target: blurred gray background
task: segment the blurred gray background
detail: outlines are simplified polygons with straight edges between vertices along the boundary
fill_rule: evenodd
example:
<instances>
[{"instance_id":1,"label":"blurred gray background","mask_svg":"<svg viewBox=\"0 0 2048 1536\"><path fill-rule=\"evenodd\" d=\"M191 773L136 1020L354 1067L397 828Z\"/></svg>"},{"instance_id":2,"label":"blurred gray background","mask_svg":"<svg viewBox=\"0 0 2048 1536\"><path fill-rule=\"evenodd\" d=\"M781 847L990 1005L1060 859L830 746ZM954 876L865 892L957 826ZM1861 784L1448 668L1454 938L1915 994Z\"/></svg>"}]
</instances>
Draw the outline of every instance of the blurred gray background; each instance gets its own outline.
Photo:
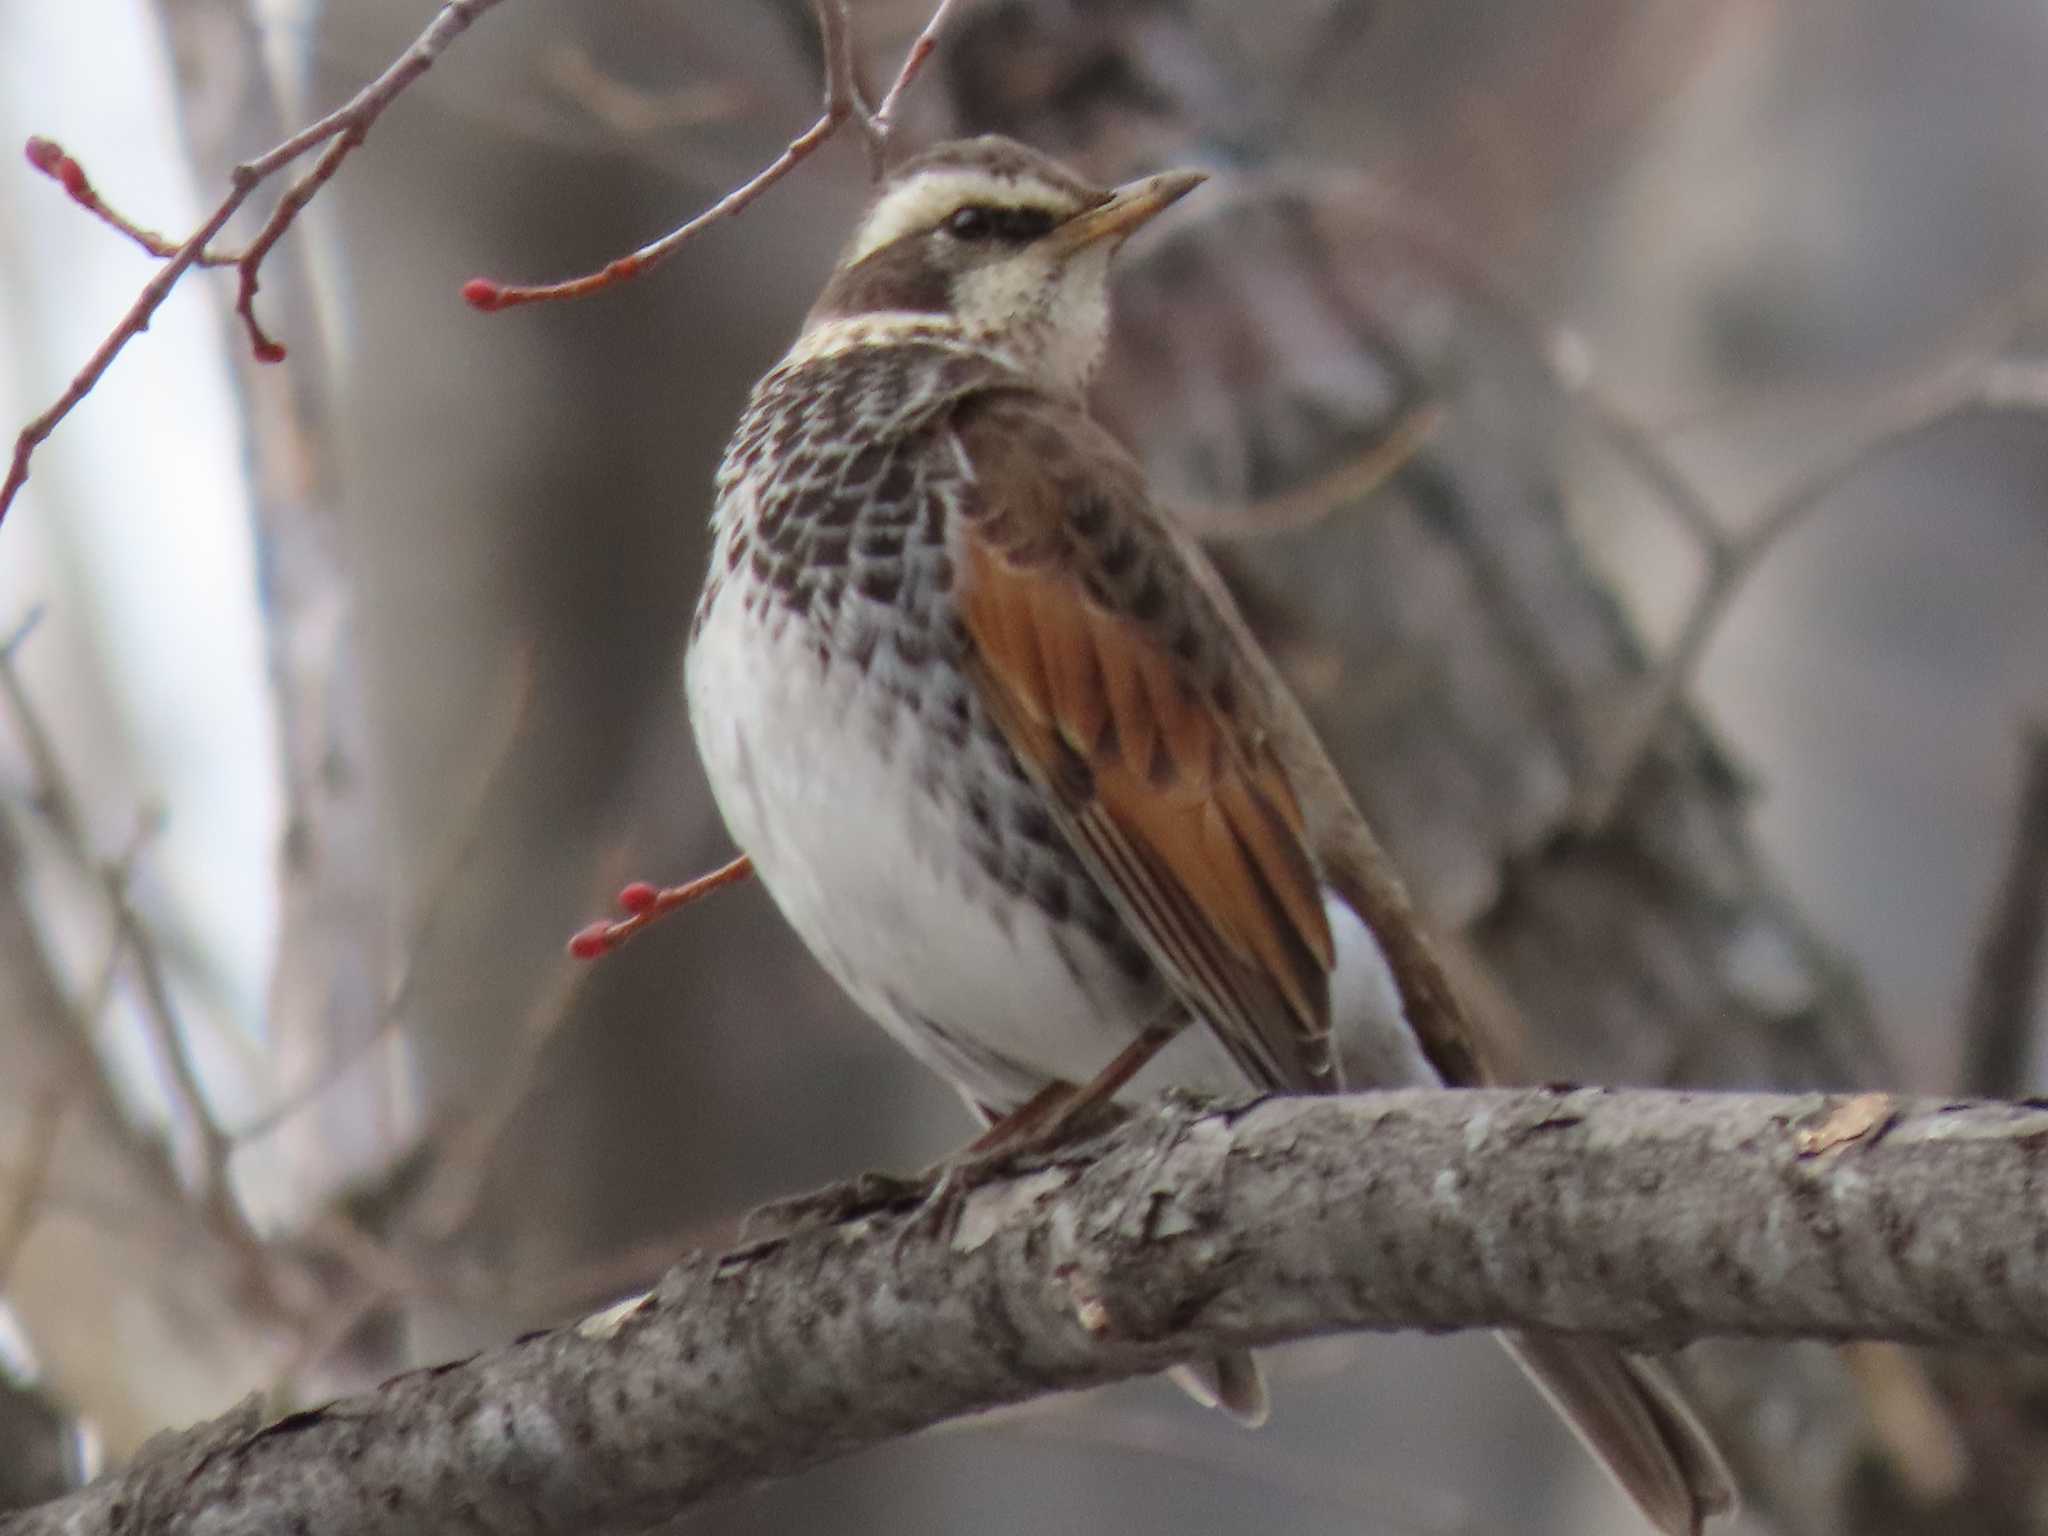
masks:
<instances>
[{"instance_id":1,"label":"blurred gray background","mask_svg":"<svg viewBox=\"0 0 2048 1536\"><path fill-rule=\"evenodd\" d=\"M0 1415L0 1465L56 1467L72 1421L114 1454L260 1387L314 1396L571 1316L638 1285L757 1203L872 1167L922 1166L970 1133L961 1108L842 999L749 885L580 970L562 944L628 878L679 880L729 856L681 711L677 651L700 575L711 469L748 388L788 341L865 195L864 164L846 141L642 282L586 302L478 316L456 298L464 279L581 273L653 237L767 161L816 111L817 46L802 4L504 3L394 107L267 268L259 307L293 352L282 370L249 366L219 278L199 278L114 376L183 324L182 373L65 425L0 536L0 632L43 605L15 668L62 765L69 830L18 707L0 722L8 830L0 1133L0 1336L24 1427ZM2048 431L2039 415L1925 405L1986 360L2032 361L2048 199L2048 15L2021 0L1437 0L972 0L910 101L908 135L1011 131L1110 178L1192 160L1218 180L1134 256L1102 407L1221 556L1479 993L1534 1073L1591 1080L1958 1088L1971 964L2011 838L2024 723L2048 715ZM704 1513L680 1530L1625 1532L1621 1504L1486 1340L1342 1339L1279 1353L1274 1425L1249 1437L1152 1382L951 1428ZM51 133L142 221L186 228L226 172L384 67L433 12L421 1L139 4L149 29L113 78L102 36L124 16L0 0L9 134ZM1700 1389L1729 1434L1762 1531L2040 1529L2039 1388L1981 1365L1816 1350L1697 1351ZM43 408L116 312L45 239L114 243L15 161L0 196L9 425ZM1731 540L1816 468L1847 467L1734 593L1675 712L1626 748L1709 570L1705 541L1629 447L1690 483ZM216 391L226 446L184 500L105 488L114 467L158 486L201 429L136 430L194 402ZM178 771L165 766L131 656L152 653L195 687ZM863 0L855 14L881 81L928 6ZM255 823L251 857L173 841L210 793ZM109 902L97 875L150 803L168 819ZM241 933L192 915L255 879L276 907ZM1422 412L1434 430L1376 489L1351 473ZM208 1134L155 1026L188 1031ZM263 726L253 739L200 713L217 693ZM141 953L158 953L172 1007L152 1007ZM138 524L152 536L141 577L117 574ZM218 663L202 649L215 624L250 638ZM181 541L209 505L225 535Z\"/></svg>"}]
</instances>

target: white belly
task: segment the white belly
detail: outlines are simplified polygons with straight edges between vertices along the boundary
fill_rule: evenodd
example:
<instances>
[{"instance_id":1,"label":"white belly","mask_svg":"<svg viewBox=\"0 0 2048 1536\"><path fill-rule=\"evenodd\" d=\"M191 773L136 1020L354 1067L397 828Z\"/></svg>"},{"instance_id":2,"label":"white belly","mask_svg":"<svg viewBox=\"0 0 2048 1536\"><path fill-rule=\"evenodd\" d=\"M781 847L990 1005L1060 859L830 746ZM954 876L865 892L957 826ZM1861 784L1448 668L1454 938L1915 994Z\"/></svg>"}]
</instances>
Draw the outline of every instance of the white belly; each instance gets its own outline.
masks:
<instances>
[{"instance_id":1,"label":"white belly","mask_svg":"<svg viewBox=\"0 0 2048 1536\"><path fill-rule=\"evenodd\" d=\"M776 635L745 614L737 592L725 592L692 644L685 675L698 749L727 826L789 922L829 972L890 1033L974 1101L999 1110L1014 1106L1051 1080L1085 1081L1106 1065L1160 1006L1156 989L1135 988L1087 937L1000 889L962 848L956 811L918 785L912 713L899 707L889 719L848 663L824 667L803 622L775 614ZM1240 1084L1227 1055L1201 1030L1188 1030L1133 1087L1134 1094L1171 1082L1219 1092ZM994 750L970 741L967 752Z\"/></svg>"},{"instance_id":2,"label":"white belly","mask_svg":"<svg viewBox=\"0 0 2048 1536\"><path fill-rule=\"evenodd\" d=\"M1135 988L1085 936L1000 888L962 848L957 811L918 785L915 722L907 707L886 715L848 663L821 664L811 632L797 616L771 611L769 626L744 613L739 592L727 590L707 615L687 657L686 687L698 749L726 824L782 912L820 962L871 1017L972 1101L999 1111L1016 1105L1052 1079L1084 1083L1112 1059L1160 1007L1156 992ZM1436 1084L1401 1015L1397 989L1376 942L1348 906L1326 900L1337 947L1331 1006L1352 1087ZM1245 1080L1208 1029L1185 1029L1124 1092L1136 1102L1172 1086L1217 1094L1239 1090ZM990 745L970 742L964 752L992 752Z\"/></svg>"}]
</instances>

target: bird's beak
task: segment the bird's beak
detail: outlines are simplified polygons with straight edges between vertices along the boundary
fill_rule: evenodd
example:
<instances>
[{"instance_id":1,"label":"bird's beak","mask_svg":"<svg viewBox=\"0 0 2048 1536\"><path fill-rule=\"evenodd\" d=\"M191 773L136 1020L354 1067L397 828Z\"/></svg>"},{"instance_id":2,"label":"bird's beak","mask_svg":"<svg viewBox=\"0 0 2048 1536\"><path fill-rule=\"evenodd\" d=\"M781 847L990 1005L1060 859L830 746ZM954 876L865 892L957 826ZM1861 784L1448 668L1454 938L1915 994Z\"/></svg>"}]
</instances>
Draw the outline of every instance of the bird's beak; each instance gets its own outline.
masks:
<instances>
[{"instance_id":1,"label":"bird's beak","mask_svg":"<svg viewBox=\"0 0 2048 1536\"><path fill-rule=\"evenodd\" d=\"M1116 188L1106 201L1067 220L1055 230L1051 238L1056 249L1065 255L1102 241L1120 241L1209 178L1204 171L1181 169L1130 182Z\"/></svg>"}]
</instances>

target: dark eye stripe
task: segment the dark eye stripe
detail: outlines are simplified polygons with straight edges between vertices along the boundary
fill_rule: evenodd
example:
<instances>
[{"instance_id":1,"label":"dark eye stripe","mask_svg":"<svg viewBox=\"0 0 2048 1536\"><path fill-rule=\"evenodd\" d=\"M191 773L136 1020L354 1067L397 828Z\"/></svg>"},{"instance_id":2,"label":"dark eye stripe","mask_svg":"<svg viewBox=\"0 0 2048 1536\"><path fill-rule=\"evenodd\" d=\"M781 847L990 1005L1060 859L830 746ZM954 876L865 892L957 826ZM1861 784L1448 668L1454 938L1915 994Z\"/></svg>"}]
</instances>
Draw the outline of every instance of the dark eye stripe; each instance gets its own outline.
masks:
<instances>
[{"instance_id":1,"label":"dark eye stripe","mask_svg":"<svg viewBox=\"0 0 2048 1536\"><path fill-rule=\"evenodd\" d=\"M943 228L955 238L972 241L994 238L1010 243L1022 244L1042 236L1050 231L1058 221L1050 211L1034 208L1002 207L983 205L968 205L957 210L946 219Z\"/></svg>"}]
</instances>

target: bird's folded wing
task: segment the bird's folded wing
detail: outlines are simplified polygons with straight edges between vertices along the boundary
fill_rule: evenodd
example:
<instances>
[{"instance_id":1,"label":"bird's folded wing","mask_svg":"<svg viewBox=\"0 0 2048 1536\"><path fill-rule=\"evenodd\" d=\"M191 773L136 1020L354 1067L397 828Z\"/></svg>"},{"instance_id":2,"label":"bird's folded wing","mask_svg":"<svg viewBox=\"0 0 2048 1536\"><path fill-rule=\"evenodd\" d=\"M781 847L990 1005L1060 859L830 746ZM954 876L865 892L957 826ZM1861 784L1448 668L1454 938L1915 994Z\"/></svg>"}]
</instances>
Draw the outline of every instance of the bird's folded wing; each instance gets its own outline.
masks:
<instances>
[{"instance_id":1,"label":"bird's folded wing","mask_svg":"<svg viewBox=\"0 0 2048 1536\"><path fill-rule=\"evenodd\" d=\"M970 479L954 532L959 598L976 686L1026 770L1048 793L1058 826L1193 1013L1211 1027L1256 1084L1305 1092L1331 1086L1328 987L1333 945L1296 795L1266 739L1259 698L1244 686L1234 636L1183 571L1128 456L1077 407L1021 392L982 396L962 406L948 425L949 447L963 455Z\"/></svg>"}]
</instances>

